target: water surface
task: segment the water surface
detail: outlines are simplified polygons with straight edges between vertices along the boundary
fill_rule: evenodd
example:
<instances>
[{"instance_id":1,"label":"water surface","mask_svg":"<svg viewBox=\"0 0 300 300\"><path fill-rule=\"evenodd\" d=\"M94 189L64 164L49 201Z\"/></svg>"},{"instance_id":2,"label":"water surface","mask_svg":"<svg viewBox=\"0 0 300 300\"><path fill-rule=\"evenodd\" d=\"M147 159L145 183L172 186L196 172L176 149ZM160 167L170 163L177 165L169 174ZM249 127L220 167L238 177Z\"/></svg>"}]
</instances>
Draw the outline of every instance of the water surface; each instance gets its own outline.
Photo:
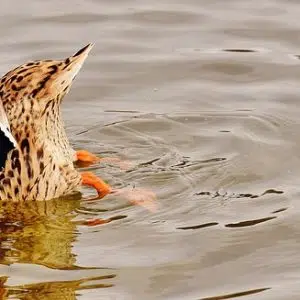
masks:
<instances>
[{"instance_id":1,"label":"water surface","mask_svg":"<svg viewBox=\"0 0 300 300\"><path fill-rule=\"evenodd\" d=\"M1 35L0 70L2 74L17 65L33 59L65 58L89 42L97 43L64 103L63 108L68 134L75 149L86 149L100 156L113 156L132 162L132 167L125 171L112 164L100 164L89 168L115 187L135 186L152 189L158 196L159 210L154 214L112 196L96 202L86 202L77 197L66 200L1 206L0 235L0 299L150 299L206 300L229 299L296 299L299 294L300 267L299 242L300 121L299 88L300 66L299 3L291 0L248 1L242 0L215 1L191 0L129 1L41 1L33 0L15 3L5 0L1 5L0 31ZM109 224L87 227L82 223L89 218L112 218ZM91 195L94 191L83 189L84 197Z\"/></svg>"}]
</instances>

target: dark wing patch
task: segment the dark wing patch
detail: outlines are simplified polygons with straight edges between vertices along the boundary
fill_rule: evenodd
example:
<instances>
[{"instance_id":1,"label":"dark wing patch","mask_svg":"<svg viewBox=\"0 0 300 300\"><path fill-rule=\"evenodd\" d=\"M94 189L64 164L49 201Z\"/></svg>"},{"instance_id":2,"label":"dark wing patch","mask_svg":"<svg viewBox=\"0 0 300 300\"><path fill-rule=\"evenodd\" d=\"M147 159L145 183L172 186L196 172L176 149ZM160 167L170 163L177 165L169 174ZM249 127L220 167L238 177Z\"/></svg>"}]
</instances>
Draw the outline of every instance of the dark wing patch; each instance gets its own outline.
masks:
<instances>
[{"instance_id":1,"label":"dark wing patch","mask_svg":"<svg viewBox=\"0 0 300 300\"><path fill-rule=\"evenodd\" d=\"M15 148L15 146L14 144L1 128L0 126L0 172L2 168L4 168L8 153Z\"/></svg>"},{"instance_id":2,"label":"dark wing patch","mask_svg":"<svg viewBox=\"0 0 300 300\"><path fill-rule=\"evenodd\" d=\"M0 99L0 173L5 164L7 157L8 153L17 146L17 143L15 139L12 135L7 117L4 110L1 98Z\"/></svg>"}]
</instances>

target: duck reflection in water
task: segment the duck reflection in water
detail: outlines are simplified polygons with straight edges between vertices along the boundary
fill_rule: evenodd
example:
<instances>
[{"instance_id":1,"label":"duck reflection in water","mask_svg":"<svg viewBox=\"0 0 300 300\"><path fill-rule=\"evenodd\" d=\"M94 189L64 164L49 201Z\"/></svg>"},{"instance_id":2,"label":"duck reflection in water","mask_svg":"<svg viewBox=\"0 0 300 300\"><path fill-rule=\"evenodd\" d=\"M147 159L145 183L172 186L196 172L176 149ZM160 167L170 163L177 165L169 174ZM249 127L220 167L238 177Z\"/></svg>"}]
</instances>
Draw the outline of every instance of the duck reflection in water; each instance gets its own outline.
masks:
<instances>
[{"instance_id":1,"label":"duck reflection in water","mask_svg":"<svg viewBox=\"0 0 300 300\"><path fill-rule=\"evenodd\" d=\"M107 283L107 279L115 278L115 275L106 275L108 276L91 277L78 280L68 281L42 282L44 283L31 284L16 286L8 286L6 283L9 277L0 277L0 300L12 299L25 300L58 300L62 299L67 300L75 300L82 290L93 289L105 288L112 287L114 284ZM105 281L105 283L98 283L98 281Z\"/></svg>"},{"instance_id":2,"label":"duck reflection in water","mask_svg":"<svg viewBox=\"0 0 300 300\"><path fill-rule=\"evenodd\" d=\"M30 201L21 203L7 202L0 202L0 264L5 265L10 265L16 263L41 265L53 269L66 270L87 269L89 268L82 268L76 265L76 254L72 253L73 244L76 240L79 233L77 229L77 225L91 225L86 221L75 221L79 218L76 210L80 208L80 201L81 195L74 195L73 199L61 199L46 201ZM103 269L100 277L93 277L70 281L59 281L31 284L19 286L10 286L6 284L9 280L7 276L0 277L0 300L9 299L49 299L76 299L76 291L84 289L94 288L109 287L113 285L106 280L105 283L97 283L98 280L113 278L114 274L103 275ZM109 222L115 218L104 220L99 219L99 224ZM88 284L89 281L94 283Z\"/></svg>"}]
</instances>

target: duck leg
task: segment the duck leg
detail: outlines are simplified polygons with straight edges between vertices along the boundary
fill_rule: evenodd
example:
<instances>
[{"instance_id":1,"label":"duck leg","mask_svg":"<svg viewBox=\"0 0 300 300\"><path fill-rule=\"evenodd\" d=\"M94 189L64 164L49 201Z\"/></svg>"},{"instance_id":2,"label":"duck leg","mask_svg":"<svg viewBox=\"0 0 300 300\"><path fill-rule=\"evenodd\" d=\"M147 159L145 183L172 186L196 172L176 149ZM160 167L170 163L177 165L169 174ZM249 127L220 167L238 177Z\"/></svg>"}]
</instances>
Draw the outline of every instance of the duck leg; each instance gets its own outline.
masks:
<instances>
[{"instance_id":1,"label":"duck leg","mask_svg":"<svg viewBox=\"0 0 300 300\"><path fill-rule=\"evenodd\" d=\"M100 161L100 158L93 154L85 150L78 150L80 151L76 151L76 161L82 162L85 163L89 163L91 164L96 163Z\"/></svg>"},{"instance_id":2,"label":"duck leg","mask_svg":"<svg viewBox=\"0 0 300 300\"><path fill-rule=\"evenodd\" d=\"M94 174L90 172L83 172L82 174L81 172L82 184L83 185L89 186L95 188L98 193L98 198L102 198L108 194L111 193L112 190L110 186L104 182L101 178L98 177Z\"/></svg>"},{"instance_id":3,"label":"duck leg","mask_svg":"<svg viewBox=\"0 0 300 300\"><path fill-rule=\"evenodd\" d=\"M104 162L113 164L118 165L121 169L126 170L130 169L134 165L128 161L123 161L120 159L116 157L103 157L101 158L85 150L79 150L77 151L76 152L76 161L84 165L88 165L97 163L101 161Z\"/></svg>"},{"instance_id":4,"label":"duck leg","mask_svg":"<svg viewBox=\"0 0 300 300\"><path fill-rule=\"evenodd\" d=\"M155 212L157 208L156 199L156 195L152 191L138 188L134 189L127 188L119 189L113 189L100 178L94 174L90 172L82 172L81 175L82 181L82 185L89 186L95 188L98 193L97 199L100 199L109 194L114 194L117 196L122 196L126 199L133 205L138 205L143 207L150 211Z\"/></svg>"},{"instance_id":5,"label":"duck leg","mask_svg":"<svg viewBox=\"0 0 300 300\"><path fill-rule=\"evenodd\" d=\"M97 199L100 199L109 194L113 194L117 196L120 196L126 199L133 205L138 205L143 207L150 211L155 212L157 208L156 201L156 197L155 193L149 190L138 188L134 189L128 188L117 189L113 189L100 178L94 174L90 172L81 173L82 180L82 184L95 188L98 193Z\"/></svg>"},{"instance_id":6,"label":"duck leg","mask_svg":"<svg viewBox=\"0 0 300 300\"><path fill-rule=\"evenodd\" d=\"M82 172L81 175L82 181L82 185L90 186L91 187L95 188L98 193L98 197L96 198L103 198L103 197L111 192L111 189L109 185L105 183L102 179L98 177L94 174L90 172ZM77 222L78 226L79 225L93 226L105 224L111 222L111 219L103 219L95 218L97 219L93 219L82 221Z\"/></svg>"}]
</instances>

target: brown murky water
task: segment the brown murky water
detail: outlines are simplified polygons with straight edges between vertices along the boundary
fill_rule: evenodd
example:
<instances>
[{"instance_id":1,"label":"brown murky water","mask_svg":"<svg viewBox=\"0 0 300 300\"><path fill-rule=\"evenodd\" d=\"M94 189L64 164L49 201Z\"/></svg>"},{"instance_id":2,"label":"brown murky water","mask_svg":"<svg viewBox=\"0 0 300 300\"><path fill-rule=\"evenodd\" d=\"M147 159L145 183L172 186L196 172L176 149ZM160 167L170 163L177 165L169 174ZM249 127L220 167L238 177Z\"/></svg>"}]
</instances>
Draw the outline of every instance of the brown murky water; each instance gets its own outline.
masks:
<instances>
[{"instance_id":1,"label":"brown murky water","mask_svg":"<svg viewBox=\"0 0 300 300\"><path fill-rule=\"evenodd\" d=\"M87 203L78 199L1 207L0 262L1 280L0 299L192 299L298 299L300 291L300 222L300 101L300 7L297 1L278 0L252 1L241 0L215 1L194 0L110 1L41 1L35 0L14 2L5 0L1 2L0 30L1 34L0 67L1 74L23 62L34 59L67 57L91 40L96 46L64 103L64 114L69 135L75 148L84 148L102 156L115 156L129 161L135 166L126 171L113 165L103 164L90 168L115 186L133 186L150 188L158 194L159 209L155 214L138 207L133 207L111 196L101 201ZM90 228L79 223L91 217L113 218L112 222ZM93 192L85 188L84 195L88 196Z\"/></svg>"}]
</instances>

